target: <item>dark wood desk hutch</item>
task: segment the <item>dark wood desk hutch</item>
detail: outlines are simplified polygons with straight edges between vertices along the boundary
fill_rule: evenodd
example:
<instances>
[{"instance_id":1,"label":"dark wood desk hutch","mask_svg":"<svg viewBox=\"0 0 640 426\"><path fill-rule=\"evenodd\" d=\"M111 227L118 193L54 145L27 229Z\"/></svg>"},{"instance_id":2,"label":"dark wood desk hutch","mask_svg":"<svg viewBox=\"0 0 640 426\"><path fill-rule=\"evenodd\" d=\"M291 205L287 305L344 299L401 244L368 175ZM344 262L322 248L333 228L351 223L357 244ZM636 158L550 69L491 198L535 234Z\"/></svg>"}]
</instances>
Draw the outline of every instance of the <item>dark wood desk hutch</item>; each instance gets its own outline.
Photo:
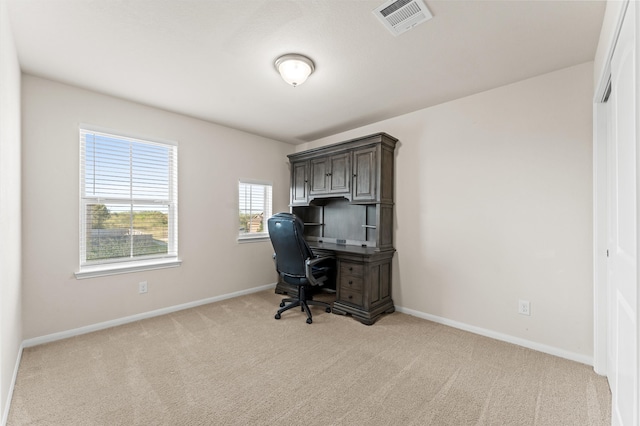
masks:
<instances>
[{"instance_id":1,"label":"dark wood desk hutch","mask_svg":"<svg viewBox=\"0 0 640 426\"><path fill-rule=\"evenodd\" d=\"M397 139L384 132L344 142L289 155L291 167L291 211L303 220L305 225L305 237L312 248L319 254L330 252L336 256L336 300L332 311L337 314L350 314L364 324L371 325L382 313L390 313L395 310L391 293L392 288L393 228L394 150ZM275 290L279 293L291 293L292 289L280 281Z\"/></svg>"}]
</instances>

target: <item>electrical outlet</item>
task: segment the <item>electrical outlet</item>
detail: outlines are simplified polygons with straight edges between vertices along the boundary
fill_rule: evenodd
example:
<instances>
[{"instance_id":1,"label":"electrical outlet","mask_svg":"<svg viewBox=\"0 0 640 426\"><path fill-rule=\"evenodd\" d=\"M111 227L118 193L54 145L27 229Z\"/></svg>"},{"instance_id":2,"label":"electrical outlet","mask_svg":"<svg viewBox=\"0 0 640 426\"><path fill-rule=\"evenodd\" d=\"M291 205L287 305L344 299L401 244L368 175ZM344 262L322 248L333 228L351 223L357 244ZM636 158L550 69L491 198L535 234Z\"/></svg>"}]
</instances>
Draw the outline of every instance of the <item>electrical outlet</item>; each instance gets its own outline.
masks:
<instances>
[{"instance_id":1,"label":"electrical outlet","mask_svg":"<svg viewBox=\"0 0 640 426\"><path fill-rule=\"evenodd\" d=\"M531 315L530 306L530 302L525 300L519 300L518 305L518 313L522 315L527 315L527 316Z\"/></svg>"},{"instance_id":2,"label":"electrical outlet","mask_svg":"<svg viewBox=\"0 0 640 426\"><path fill-rule=\"evenodd\" d=\"M139 292L140 294L147 293L148 289L147 281L141 281L143 282L139 282Z\"/></svg>"}]
</instances>

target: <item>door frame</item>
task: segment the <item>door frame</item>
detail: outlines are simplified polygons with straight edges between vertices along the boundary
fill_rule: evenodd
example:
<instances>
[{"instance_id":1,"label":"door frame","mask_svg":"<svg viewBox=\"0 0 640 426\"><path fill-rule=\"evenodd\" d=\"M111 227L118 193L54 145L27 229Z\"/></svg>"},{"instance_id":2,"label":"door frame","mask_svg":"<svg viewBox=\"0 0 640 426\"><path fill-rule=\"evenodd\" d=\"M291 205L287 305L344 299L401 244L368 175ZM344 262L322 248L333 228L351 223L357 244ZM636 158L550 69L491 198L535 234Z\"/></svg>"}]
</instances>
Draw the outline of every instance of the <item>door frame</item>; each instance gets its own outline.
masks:
<instances>
[{"instance_id":1,"label":"door frame","mask_svg":"<svg viewBox=\"0 0 640 426\"><path fill-rule=\"evenodd\" d=\"M607 115L607 106L604 102L610 84L611 62L626 11L630 0L625 0L621 2L615 2L618 10L613 10L615 26L604 56L606 58L594 91L593 104L593 267L594 347L593 366L596 373L602 375L608 375L607 354L608 336L610 331L608 318L609 308L607 276L607 246L608 242L607 217L607 142L608 138ZM636 169L640 170L640 162L636 159ZM607 9L614 3L608 1Z\"/></svg>"}]
</instances>

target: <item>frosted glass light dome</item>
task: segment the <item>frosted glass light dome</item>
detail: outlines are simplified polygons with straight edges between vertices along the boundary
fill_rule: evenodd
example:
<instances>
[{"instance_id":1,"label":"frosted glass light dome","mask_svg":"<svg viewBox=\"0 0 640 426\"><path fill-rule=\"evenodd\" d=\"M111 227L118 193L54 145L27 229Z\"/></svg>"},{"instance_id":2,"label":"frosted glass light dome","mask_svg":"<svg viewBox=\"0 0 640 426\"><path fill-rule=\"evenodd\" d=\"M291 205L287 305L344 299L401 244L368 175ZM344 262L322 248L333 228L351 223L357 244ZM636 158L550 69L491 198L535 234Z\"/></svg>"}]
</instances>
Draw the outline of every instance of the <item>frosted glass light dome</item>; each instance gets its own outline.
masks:
<instances>
[{"instance_id":1,"label":"frosted glass light dome","mask_svg":"<svg viewBox=\"0 0 640 426\"><path fill-rule=\"evenodd\" d=\"M285 82L295 87L305 82L308 77L315 69L313 61L305 56L297 54L288 54L278 58L275 62L275 66Z\"/></svg>"}]
</instances>

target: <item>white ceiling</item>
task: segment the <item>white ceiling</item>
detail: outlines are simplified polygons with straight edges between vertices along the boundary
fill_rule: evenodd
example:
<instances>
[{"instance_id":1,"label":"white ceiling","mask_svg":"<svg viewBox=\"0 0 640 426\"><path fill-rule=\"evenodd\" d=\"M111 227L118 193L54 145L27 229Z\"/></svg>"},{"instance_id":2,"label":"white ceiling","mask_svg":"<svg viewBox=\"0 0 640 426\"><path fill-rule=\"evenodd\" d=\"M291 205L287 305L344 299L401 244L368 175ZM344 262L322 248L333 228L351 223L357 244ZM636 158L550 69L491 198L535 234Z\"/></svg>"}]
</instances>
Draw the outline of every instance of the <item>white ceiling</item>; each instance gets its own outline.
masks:
<instances>
[{"instance_id":1,"label":"white ceiling","mask_svg":"<svg viewBox=\"0 0 640 426\"><path fill-rule=\"evenodd\" d=\"M604 1L487 1L425 0L434 18L395 38L370 12L385 1L379 0L8 0L10 17L21 67L25 72L191 116L290 143L301 143L552 71L593 60L605 7ZM295 88L283 82L273 66L275 59L285 53L302 53L312 58L317 68L304 85Z\"/></svg>"}]
</instances>

